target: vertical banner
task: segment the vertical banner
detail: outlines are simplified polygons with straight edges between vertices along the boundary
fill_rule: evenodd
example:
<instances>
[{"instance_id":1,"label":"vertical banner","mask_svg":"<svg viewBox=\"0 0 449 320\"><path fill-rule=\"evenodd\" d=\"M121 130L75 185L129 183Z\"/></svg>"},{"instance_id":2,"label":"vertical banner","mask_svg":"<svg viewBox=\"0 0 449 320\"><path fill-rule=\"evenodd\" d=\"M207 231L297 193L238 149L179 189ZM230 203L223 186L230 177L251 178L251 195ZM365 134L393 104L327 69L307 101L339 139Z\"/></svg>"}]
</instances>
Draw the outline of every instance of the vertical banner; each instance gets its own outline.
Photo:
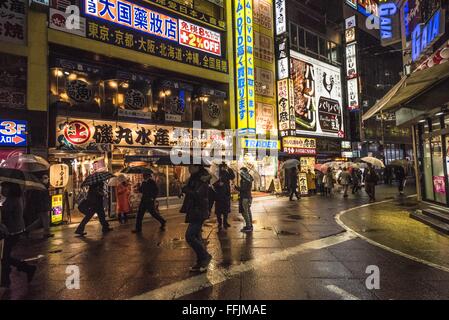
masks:
<instances>
[{"instance_id":1,"label":"vertical banner","mask_svg":"<svg viewBox=\"0 0 449 320\"><path fill-rule=\"evenodd\" d=\"M287 30L286 6L286 1L284 0L275 0L275 10L276 24L275 22L276 28L276 35L280 35L286 32Z\"/></svg>"},{"instance_id":2,"label":"vertical banner","mask_svg":"<svg viewBox=\"0 0 449 320\"><path fill-rule=\"evenodd\" d=\"M255 90L254 72L255 68L254 61L254 40L253 19L253 15L252 0L245 0L245 19L246 39L245 43L246 47L246 61L247 83L247 92L248 114L248 134L256 134L256 121Z\"/></svg>"},{"instance_id":3,"label":"vertical banner","mask_svg":"<svg viewBox=\"0 0 449 320\"><path fill-rule=\"evenodd\" d=\"M288 80L284 79L277 82L278 104L278 128L280 132L281 136L287 136L290 128L290 106L289 99Z\"/></svg>"},{"instance_id":4,"label":"vertical banner","mask_svg":"<svg viewBox=\"0 0 449 320\"><path fill-rule=\"evenodd\" d=\"M235 5L236 49L236 54L237 96L238 120L238 128L240 133L246 133L248 123L248 119L246 89L246 82L247 78L246 71L246 43L245 12L244 6L245 4L245 0L235 0Z\"/></svg>"},{"instance_id":5,"label":"vertical banner","mask_svg":"<svg viewBox=\"0 0 449 320\"><path fill-rule=\"evenodd\" d=\"M235 5L236 44L236 63L237 85L238 130L242 134L256 134L256 129L255 82L254 49L253 11L252 6L252 0L236 0Z\"/></svg>"}]
</instances>

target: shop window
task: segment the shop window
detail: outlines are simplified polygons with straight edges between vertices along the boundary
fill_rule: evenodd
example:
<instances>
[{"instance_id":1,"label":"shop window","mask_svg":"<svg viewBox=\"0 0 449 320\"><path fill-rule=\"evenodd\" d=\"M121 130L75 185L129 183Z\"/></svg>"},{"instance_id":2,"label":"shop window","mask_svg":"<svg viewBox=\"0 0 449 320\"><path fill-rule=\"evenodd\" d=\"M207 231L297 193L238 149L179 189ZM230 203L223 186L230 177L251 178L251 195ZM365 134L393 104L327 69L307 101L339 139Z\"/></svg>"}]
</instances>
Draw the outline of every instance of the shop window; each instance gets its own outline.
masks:
<instances>
[{"instance_id":1,"label":"shop window","mask_svg":"<svg viewBox=\"0 0 449 320\"><path fill-rule=\"evenodd\" d=\"M423 172L424 188L425 198L428 200L435 200L433 188L432 169L431 152L430 141L431 140L427 139L424 142L424 148L423 167L424 165Z\"/></svg>"},{"instance_id":2,"label":"shop window","mask_svg":"<svg viewBox=\"0 0 449 320\"><path fill-rule=\"evenodd\" d=\"M228 102L226 98L226 93L218 90L209 89L205 88L200 88L197 93L193 103L194 114L193 116L195 121L201 121L204 127L219 129L225 130L226 121L228 114L228 110L227 106Z\"/></svg>"},{"instance_id":3,"label":"shop window","mask_svg":"<svg viewBox=\"0 0 449 320\"><path fill-rule=\"evenodd\" d=\"M441 129L441 119L439 118L435 118L433 119L432 120L432 131L435 131Z\"/></svg>"},{"instance_id":4,"label":"shop window","mask_svg":"<svg viewBox=\"0 0 449 320\"><path fill-rule=\"evenodd\" d=\"M432 164L433 172L433 189L435 197L435 201L441 203L446 204L446 191L444 170L444 166L442 144L442 140L441 136L436 136L431 139Z\"/></svg>"},{"instance_id":5,"label":"shop window","mask_svg":"<svg viewBox=\"0 0 449 320\"><path fill-rule=\"evenodd\" d=\"M56 64L59 66L50 69L50 104L56 104L60 107L71 108L78 111L95 112L100 112L100 106L102 103L104 94L103 89L103 84L101 78L101 69L94 66L87 65L66 60L58 59Z\"/></svg>"},{"instance_id":6,"label":"shop window","mask_svg":"<svg viewBox=\"0 0 449 320\"><path fill-rule=\"evenodd\" d=\"M193 120L192 115L192 97L193 87L189 85L172 81L162 81L157 87L155 91L155 120L162 123L167 122L179 123L186 122L190 122Z\"/></svg>"}]
</instances>

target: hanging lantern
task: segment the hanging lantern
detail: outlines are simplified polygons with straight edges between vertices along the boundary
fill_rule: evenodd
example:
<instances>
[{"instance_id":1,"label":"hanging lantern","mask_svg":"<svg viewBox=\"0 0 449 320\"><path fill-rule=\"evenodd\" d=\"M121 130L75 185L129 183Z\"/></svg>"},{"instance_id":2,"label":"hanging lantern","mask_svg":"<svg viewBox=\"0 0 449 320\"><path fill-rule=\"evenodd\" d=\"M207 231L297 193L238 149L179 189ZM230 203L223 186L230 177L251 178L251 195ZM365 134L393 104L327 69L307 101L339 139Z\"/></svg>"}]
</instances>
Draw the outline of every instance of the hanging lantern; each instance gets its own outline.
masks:
<instances>
[{"instance_id":1,"label":"hanging lantern","mask_svg":"<svg viewBox=\"0 0 449 320\"><path fill-rule=\"evenodd\" d=\"M55 188L63 188L68 184L69 176L69 169L68 165L64 164L54 164L50 166L50 184Z\"/></svg>"}]
</instances>

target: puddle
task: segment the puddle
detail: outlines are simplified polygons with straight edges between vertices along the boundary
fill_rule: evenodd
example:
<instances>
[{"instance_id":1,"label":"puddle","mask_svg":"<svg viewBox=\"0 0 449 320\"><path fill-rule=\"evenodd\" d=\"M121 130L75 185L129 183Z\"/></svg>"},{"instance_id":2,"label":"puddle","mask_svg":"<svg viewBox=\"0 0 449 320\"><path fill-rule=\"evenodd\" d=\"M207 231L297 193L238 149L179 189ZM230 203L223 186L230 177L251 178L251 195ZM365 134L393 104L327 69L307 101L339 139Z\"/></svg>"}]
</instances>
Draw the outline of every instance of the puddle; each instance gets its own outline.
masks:
<instances>
[{"instance_id":1,"label":"puddle","mask_svg":"<svg viewBox=\"0 0 449 320\"><path fill-rule=\"evenodd\" d=\"M300 235L300 233L298 232L293 232L281 230L282 231L278 231L277 234L278 235L289 235L287 236L294 235Z\"/></svg>"},{"instance_id":2,"label":"puddle","mask_svg":"<svg viewBox=\"0 0 449 320\"><path fill-rule=\"evenodd\" d=\"M262 230L266 230L271 231L273 230L272 227L263 227Z\"/></svg>"},{"instance_id":3,"label":"puddle","mask_svg":"<svg viewBox=\"0 0 449 320\"><path fill-rule=\"evenodd\" d=\"M62 249L58 249L58 250L49 251L50 254L59 253L63 251Z\"/></svg>"},{"instance_id":4,"label":"puddle","mask_svg":"<svg viewBox=\"0 0 449 320\"><path fill-rule=\"evenodd\" d=\"M295 220L302 220L303 218L302 216L298 215L287 215L287 218Z\"/></svg>"}]
</instances>

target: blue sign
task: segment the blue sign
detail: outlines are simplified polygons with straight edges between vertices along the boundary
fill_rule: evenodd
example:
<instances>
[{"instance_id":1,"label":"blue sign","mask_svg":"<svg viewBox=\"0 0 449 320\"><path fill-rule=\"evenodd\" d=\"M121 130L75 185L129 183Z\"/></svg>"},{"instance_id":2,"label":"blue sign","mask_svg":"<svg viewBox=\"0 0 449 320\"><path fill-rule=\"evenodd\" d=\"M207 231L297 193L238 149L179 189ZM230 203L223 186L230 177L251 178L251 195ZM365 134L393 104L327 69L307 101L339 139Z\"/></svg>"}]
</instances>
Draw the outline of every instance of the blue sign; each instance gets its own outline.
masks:
<instances>
[{"instance_id":1,"label":"blue sign","mask_svg":"<svg viewBox=\"0 0 449 320\"><path fill-rule=\"evenodd\" d=\"M0 120L0 146L19 147L23 147L27 145L27 122L22 120Z\"/></svg>"},{"instance_id":2,"label":"blue sign","mask_svg":"<svg viewBox=\"0 0 449 320\"><path fill-rule=\"evenodd\" d=\"M253 149L279 149L279 144L278 140L268 140L248 139L243 139L243 142L244 148Z\"/></svg>"},{"instance_id":3,"label":"blue sign","mask_svg":"<svg viewBox=\"0 0 449 320\"><path fill-rule=\"evenodd\" d=\"M444 32L444 14L440 8L431 18L430 18L426 24L418 24L415 28L412 33L412 60L415 61L419 59L423 52L431 46Z\"/></svg>"},{"instance_id":4,"label":"blue sign","mask_svg":"<svg viewBox=\"0 0 449 320\"><path fill-rule=\"evenodd\" d=\"M384 41L388 41L393 39L393 23L392 18L397 12L397 7L395 3L389 2L391 3L381 3L379 6L380 26L380 30L381 40Z\"/></svg>"}]
</instances>

